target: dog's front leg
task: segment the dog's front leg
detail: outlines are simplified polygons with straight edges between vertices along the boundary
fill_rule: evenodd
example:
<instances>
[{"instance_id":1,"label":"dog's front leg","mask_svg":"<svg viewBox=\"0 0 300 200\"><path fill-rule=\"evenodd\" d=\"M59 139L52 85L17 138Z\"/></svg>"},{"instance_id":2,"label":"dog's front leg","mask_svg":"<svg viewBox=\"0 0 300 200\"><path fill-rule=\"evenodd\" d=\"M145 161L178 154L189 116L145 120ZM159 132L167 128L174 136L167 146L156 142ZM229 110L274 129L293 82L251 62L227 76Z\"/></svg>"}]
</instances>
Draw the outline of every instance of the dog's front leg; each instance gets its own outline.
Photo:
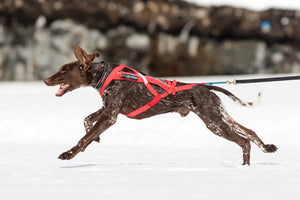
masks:
<instances>
[{"instance_id":1,"label":"dog's front leg","mask_svg":"<svg viewBox=\"0 0 300 200\"><path fill-rule=\"evenodd\" d=\"M95 122L99 120L104 109L104 107L102 107L102 108L86 117L84 120L84 125L86 132L86 134L89 134L91 131L94 125L94 121ZM100 142L100 138L99 137L95 139L96 142ZM81 143L81 141L78 142Z\"/></svg>"},{"instance_id":2,"label":"dog's front leg","mask_svg":"<svg viewBox=\"0 0 300 200\"><path fill-rule=\"evenodd\" d=\"M101 133L102 133L111 126L115 123L117 118L118 112L114 112L110 114L106 114L109 112L102 111L101 113L98 121L88 133L81 139L80 140L77 145L70 149L70 150L63 153L59 156L59 159L66 160L72 159L73 157L81 151L84 151L87 146L92 142L98 139Z\"/></svg>"}]
</instances>

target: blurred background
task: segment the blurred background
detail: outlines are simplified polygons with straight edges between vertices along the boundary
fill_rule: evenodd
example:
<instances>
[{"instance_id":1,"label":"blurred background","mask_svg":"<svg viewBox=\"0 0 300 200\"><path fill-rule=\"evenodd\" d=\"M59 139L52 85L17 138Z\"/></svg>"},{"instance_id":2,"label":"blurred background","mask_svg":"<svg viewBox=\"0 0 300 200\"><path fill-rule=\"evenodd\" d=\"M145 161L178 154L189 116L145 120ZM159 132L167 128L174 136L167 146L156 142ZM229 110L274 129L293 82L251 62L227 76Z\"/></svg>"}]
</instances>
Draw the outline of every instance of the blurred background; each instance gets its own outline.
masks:
<instances>
[{"instance_id":1,"label":"blurred background","mask_svg":"<svg viewBox=\"0 0 300 200\"><path fill-rule=\"evenodd\" d=\"M288 73L300 73L300 1L292 0L279 1L275 0L271 1L203 0L150 0L84 0L0 0L0 81L23 81L40 80L56 71L62 64L75 60L73 53L73 44L81 45L89 54L96 50L102 53L101 59L111 62L126 64L144 72L156 76L183 76L216 75Z\"/></svg>"}]
</instances>

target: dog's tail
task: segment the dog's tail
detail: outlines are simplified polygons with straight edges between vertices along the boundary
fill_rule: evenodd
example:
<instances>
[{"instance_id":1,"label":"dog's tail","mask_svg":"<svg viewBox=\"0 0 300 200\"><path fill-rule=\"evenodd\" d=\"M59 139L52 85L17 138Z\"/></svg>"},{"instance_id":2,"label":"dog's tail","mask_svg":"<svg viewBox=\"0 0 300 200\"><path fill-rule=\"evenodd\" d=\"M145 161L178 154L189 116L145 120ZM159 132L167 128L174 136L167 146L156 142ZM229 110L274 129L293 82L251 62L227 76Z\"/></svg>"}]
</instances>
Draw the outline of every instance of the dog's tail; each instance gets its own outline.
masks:
<instances>
[{"instance_id":1,"label":"dog's tail","mask_svg":"<svg viewBox=\"0 0 300 200\"><path fill-rule=\"evenodd\" d=\"M249 107L257 105L261 100L261 92L258 93L258 96L256 100L252 102L247 102L240 99L230 92L220 87L208 85L202 85L204 86L210 90L215 90L213 91L221 92L226 95L236 103L243 106Z\"/></svg>"}]
</instances>

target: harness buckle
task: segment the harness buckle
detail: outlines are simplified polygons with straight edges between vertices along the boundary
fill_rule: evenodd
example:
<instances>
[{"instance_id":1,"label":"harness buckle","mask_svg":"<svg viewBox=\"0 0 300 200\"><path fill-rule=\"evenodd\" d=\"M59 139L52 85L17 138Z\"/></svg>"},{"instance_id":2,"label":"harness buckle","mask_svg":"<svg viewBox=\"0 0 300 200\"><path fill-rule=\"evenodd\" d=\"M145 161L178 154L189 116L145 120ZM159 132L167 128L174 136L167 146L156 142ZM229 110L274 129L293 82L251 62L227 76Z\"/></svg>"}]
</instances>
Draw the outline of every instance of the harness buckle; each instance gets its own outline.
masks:
<instances>
[{"instance_id":1,"label":"harness buckle","mask_svg":"<svg viewBox=\"0 0 300 200\"><path fill-rule=\"evenodd\" d=\"M170 87L166 92L169 94L175 95L176 93L176 86L177 82L178 81L174 80L172 81L172 85L169 81L168 83Z\"/></svg>"}]
</instances>

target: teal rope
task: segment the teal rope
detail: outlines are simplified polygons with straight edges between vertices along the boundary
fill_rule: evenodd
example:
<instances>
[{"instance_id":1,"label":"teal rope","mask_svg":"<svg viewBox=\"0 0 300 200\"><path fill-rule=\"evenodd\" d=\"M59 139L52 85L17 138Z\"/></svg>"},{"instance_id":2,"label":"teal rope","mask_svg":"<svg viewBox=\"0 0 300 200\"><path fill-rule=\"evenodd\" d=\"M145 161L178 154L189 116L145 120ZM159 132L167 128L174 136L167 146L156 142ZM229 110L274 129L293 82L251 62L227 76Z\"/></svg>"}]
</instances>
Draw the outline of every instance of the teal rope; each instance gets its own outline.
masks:
<instances>
[{"instance_id":1,"label":"teal rope","mask_svg":"<svg viewBox=\"0 0 300 200\"><path fill-rule=\"evenodd\" d=\"M220 82L204 82L205 85L209 85L222 84L227 84L227 81L222 81Z\"/></svg>"}]
</instances>

